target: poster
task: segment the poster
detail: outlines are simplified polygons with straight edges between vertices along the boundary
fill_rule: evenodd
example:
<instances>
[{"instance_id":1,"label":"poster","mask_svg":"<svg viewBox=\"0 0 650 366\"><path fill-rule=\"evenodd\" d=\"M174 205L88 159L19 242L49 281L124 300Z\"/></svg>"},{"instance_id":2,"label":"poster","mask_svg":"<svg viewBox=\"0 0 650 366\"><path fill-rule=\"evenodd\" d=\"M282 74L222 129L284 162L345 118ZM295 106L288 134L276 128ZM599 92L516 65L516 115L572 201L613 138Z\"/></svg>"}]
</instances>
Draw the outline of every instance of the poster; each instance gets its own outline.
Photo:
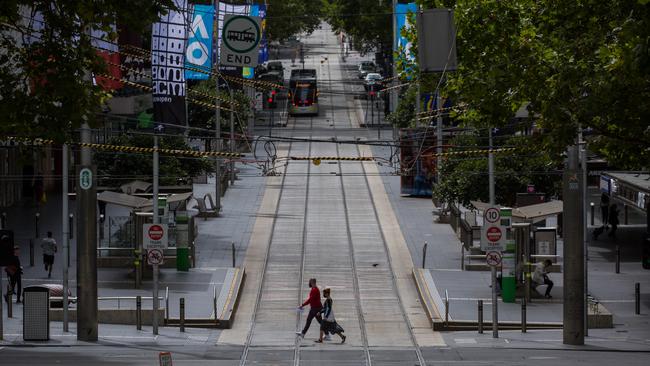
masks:
<instances>
[{"instance_id":1,"label":"poster","mask_svg":"<svg viewBox=\"0 0 650 366\"><path fill-rule=\"evenodd\" d=\"M185 69L185 78L195 80L208 80L212 65L212 47L214 14L215 8L209 5L194 5L192 20L189 30L186 52L185 53L185 64L189 69ZM204 72L197 71L191 69L198 69Z\"/></svg>"}]
</instances>

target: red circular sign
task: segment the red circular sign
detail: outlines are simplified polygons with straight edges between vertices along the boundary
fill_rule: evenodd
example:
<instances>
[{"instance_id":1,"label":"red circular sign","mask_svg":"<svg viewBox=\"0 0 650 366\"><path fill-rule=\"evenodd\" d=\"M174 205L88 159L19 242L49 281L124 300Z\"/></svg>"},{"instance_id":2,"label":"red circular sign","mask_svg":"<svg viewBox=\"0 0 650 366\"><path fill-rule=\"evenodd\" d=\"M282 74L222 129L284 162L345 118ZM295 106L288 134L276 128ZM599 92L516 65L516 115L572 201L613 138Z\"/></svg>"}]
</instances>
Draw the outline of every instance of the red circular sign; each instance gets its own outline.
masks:
<instances>
[{"instance_id":1,"label":"red circular sign","mask_svg":"<svg viewBox=\"0 0 650 366\"><path fill-rule=\"evenodd\" d=\"M498 227L496 227L492 226L494 227L489 227L486 232L486 236L489 241L492 242L497 242L501 239L502 235L501 229Z\"/></svg>"},{"instance_id":2,"label":"red circular sign","mask_svg":"<svg viewBox=\"0 0 650 366\"><path fill-rule=\"evenodd\" d=\"M160 240L163 238L164 230L162 226L158 225L153 225L149 228L148 233L148 235L151 240Z\"/></svg>"}]
</instances>

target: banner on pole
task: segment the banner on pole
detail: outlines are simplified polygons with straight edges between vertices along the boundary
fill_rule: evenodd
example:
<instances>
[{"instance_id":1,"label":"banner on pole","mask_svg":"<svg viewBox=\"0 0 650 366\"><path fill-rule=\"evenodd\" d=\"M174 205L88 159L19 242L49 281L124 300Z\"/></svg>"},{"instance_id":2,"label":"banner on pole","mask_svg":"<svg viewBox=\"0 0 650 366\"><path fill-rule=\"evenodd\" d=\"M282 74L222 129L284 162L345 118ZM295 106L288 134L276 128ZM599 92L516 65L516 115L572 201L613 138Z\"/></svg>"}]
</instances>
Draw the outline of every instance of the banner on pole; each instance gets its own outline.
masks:
<instances>
[{"instance_id":1,"label":"banner on pole","mask_svg":"<svg viewBox=\"0 0 650 366\"><path fill-rule=\"evenodd\" d=\"M186 90L184 66L185 56L185 46L187 35L187 0L173 0L178 11L170 9L166 15L161 16L160 21L152 25L152 79L154 114L154 120L166 124L186 126L186 107L185 102ZM162 131L161 125L154 128Z\"/></svg>"},{"instance_id":2,"label":"banner on pole","mask_svg":"<svg viewBox=\"0 0 650 366\"><path fill-rule=\"evenodd\" d=\"M185 52L185 64L187 68L198 69L204 72L188 69L185 70L185 78L195 80L204 80L208 79L212 64L212 47L214 14L215 8L210 5L194 5L194 10L191 24L189 28L189 32L186 51Z\"/></svg>"}]
</instances>

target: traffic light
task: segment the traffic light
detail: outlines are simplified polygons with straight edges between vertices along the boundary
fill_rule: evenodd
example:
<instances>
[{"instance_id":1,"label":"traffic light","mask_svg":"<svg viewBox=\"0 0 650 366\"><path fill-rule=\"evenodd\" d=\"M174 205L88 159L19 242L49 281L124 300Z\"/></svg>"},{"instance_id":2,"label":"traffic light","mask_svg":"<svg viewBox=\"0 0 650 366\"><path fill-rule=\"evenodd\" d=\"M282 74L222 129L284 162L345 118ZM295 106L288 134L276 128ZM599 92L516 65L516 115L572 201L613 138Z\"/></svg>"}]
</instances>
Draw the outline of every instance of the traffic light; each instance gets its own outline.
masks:
<instances>
[{"instance_id":1,"label":"traffic light","mask_svg":"<svg viewBox=\"0 0 650 366\"><path fill-rule=\"evenodd\" d=\"M10 260L14 254L14 238L13 231L7 230L0 230L0 266L5 266L10 264Z\"/></svg>"},{"instance_id":2,"label":"traffic light","mask_svg":"<svg viewBox=\"0 0 650 366\"><path fill-rule=\"evenodd\" d=\"M277 93L275 89L272 89L268 101L268 105L270 109L274 109L277 108L276 96L276 92Z\"/></svg>"}]
</instances>

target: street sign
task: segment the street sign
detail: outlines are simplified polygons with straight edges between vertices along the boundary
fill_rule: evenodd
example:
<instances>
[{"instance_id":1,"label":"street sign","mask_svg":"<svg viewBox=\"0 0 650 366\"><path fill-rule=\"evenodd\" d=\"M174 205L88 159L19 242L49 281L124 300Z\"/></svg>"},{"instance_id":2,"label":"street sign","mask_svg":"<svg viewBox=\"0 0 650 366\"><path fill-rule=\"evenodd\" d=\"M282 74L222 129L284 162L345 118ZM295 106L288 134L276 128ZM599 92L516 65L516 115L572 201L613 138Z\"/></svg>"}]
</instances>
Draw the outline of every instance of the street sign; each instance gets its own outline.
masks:
<instances>
[{"instance_id":1,"label":"street sign","mask_svg":"<svg viewBox=\"0 0 650 366\"><path fill-rule=\"evenodd\" d=\"M229 14L224 15L224 24L221 37L222 43L220 57L220 64L229 66L256 67L258 63L258 50L261 39L260 17L257 17Z\"/></svg>"},{"instance_id":2,"label":"street sign","mask_svg":"<svg viewBox=\"0 0 650 366\"><path fill-rule=\"evenodd\" d=\"M172 356L170 352L160 352L159 355L159 365L162 366L171 366L173 365L172 360Z\"/></svg>"},{"instance_id":3,"label":"street sign","mask_svg":"<svg viewBox=\"0 0 650 366\"><path fill-rule=\"evenodd\" d=\"M155 248L162 249L166 249L168 246L168 231L167 224L143 224L143 249L151 249Z\"/></svg>"},{"instance_id":4,"label":"street sign","mask_svg":"<svg viewBox=\"0 0 650 366\"><path fill-rule=\"evenodd\" d=\"M164 261L164 257L162 249L159 249L156 248L152 249L148 249L147 254L147 263L150 265L162 265Z\"/></svg>"},{"instance_id":5,"label":"street sign","mask_svg":"<svg viewBox=\"0 0 650 366\"><path fill-rule=\"evenodd\" d=\"M79 185L81 189L86 190L90 189L92 186L92 179L93 181L92 173L91 169L87 168L83 168L80 170L79 177Z\"/></svg>"},{"instance_id":6,"label":"street sign","mask_svg":"<svg viewBox=\"0 0 650 366\"><path fill-rule=\"evenodd\" d=\"M485 220L489 223L495 223L499 222L500 218L500 210L495 207L491 207L484 211L485 212L484 216Z\"/></svg>"},{"instance_id":7,"label":"street sign","mask_svg":"<svg viewBox=\"0 0 650 366\"><path fill-rule=\"evenodd\" d=\"M481 250L488 252L491 251L504 251L506 248L506 240L505 229L501 224L501 215L499 207L489 207L484 212L484 220L481 235Z\"/></svg>"},{"instance_id":8,"label":"street sign","mask_svg":"<svg viewBox=\"0 0 650 366\"><path fill-rule=\"evenodd\" d=\"M489 266L497 266L501 264L502 258L502 256L500 252L496 251L491 251L486 254L486 261Z\"/></svg>"}]
</instances>

